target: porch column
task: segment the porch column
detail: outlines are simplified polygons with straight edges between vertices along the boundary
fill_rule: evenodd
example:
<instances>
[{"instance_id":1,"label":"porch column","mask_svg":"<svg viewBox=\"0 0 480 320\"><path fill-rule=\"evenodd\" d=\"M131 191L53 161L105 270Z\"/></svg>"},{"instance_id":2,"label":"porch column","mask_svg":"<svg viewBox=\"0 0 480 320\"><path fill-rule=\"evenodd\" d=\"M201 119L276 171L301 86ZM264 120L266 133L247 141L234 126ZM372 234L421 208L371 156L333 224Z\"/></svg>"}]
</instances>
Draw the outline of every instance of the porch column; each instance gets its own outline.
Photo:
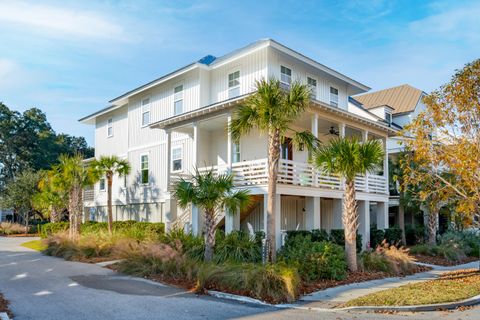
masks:
<instances>
[{"instance_id":1,"label":"porch column","mask_svg":"<svg viewBox=\"0 0 480 320\"><path fill-rule=\"evenodd\" d=\"M315 113L312 117L311 122L311 131L314 137L318 138L318 114Z\"/></svg>"},{"instance_id":2,"label":"porch column","mask_svg":"<svg viewBox=\"0 0 480 320\"><path fill-rule=\"evenodd\" d=\"M196 236L200 235L201 233L200 214L198 207L194 205L192 205L191 208L191 226L192 234Z\"/></svg>"},{"instance_id":3,"label":"porch column","mask_svg":"<svg viewBox=\"0 0 480 320\"><path fill-rule=\"evenodd\" d=\"M320 229L321 219L320 197L306 197L305 200L306 222L306 229L309 230Z\"/></svg>"},{"instance_id":4,"label":"porch column","mask_svg":"<svg viewBox=\"0 0 480 320\"><path fill-rule=\"evenodd\" d=\"M228 234L232 232L240 229L240 210L237 209L235 213L236 214L232 214L226 210L225 215L225 233Z\"/></svg>"},{"instance_id":5,"label":"porch column","mask_svg":"<svg viewBox=\"0 0 480 320\"><path fill-rule=\"evenodd\" d=\"M163 212L164 216L163 220L165 224L165 229L167 232L171 230L171 226L174 221L176 220L177 216L177 208L175 199L169 198L165 200L163 207Z\"/></svg>"},{"instance_id":6,"label":"porch column","mask_svg":"<svg viewBox=\"0 0 480 320\"><path fill-rule=\"evenodd\" d=\"M339 129L339 138L343 139L344 137L345 139L345 123L339 123L338 127ZM345 179L342 177L340 180L340 188L341 190L345 190Z\"/></svg>"},{"instance_id":7,"label":"porch column","mask_svg":"<svg viewBox=\"0 0 480 320\"><path fill-rule=\"evenodd\" d=\"M389 178L388 169L389 171L388 164L388 153L387 142L387 138L383 138L385 139L382 139L384 151L384 159L383 170L383 174L385 178L386 183L385 192L387 194L389 194Z\"/></svg>"},{"instance_id":8,"label":"porch column","mask_svg":"<svg viewBox=\"0 0 480 320\"><path fill-rule=\"evenodd\" d=\"M232 118L230 113L227 117L227 165L228 171L231 171L232 167L232 154L233 150L232 145L232 138L230 130L231 126L231 124Z\"/></svg>"},{"instance_id":9,"label":"porch column","mask_svg":"<svg viewBox=\"0 0 480 320\"><path fill-rule=\"evenodd\" d=\"M199 143L199 134L198 130L199 130L197 122L194 122L193 125L193 141L192 160L192 173L198 166L198 153L199 147L198 149Z\"/></svg>"},{"instance_id":10,"label":"porch column","mask_svg":"<svg viewBox=\"0 0 480 320\"><path fill-rule=\"evenodd\" d=\"M281 196L282 195L278 194L275 197L275 213L274 211L275 219L275 228L276 240L275 238L276 244L276 250L279 250L282 246L282 242L281 221Z\"/></svg>"},{"instance_id":11,"label":"porch column","mask_svg":"<svg viewBox=\"0 0 480 320\"><path fill-rule=\"evenodd\" d=\"M369 193L369 172L366 172L365 177L365 192ZM362 130L362 142L364 143L368 141L368 130Z\"/></svg>"},{"instance_id":12,"label":"porch column","mask_svg":"<svg viewBox=\"0 0 480 320\"><path fill-rule=\"evenodd\" d=\"M388 202L377 202L377 209L376 216L377 228L380 229L385 229L389 227L388 214Z\"/></svg>"},{"instance_id":13,"label":"porch column","mask_svg":"<svg viewBox=\"0 0 480 320\"><path fill-rule=\"evenodd\" d=\"M171 132L168 130L166 130L167 142L167 173L166 190L168 191L170 190L171 180Z\"/></svg>"},{"instance_id":14,"label":"porch column","mask_svg":"<svg viewBox=\"0 0 480 320\"><path fill-rule=\"evenodd\" d=\"M362 235L362 249L366 249L368 244L370 241L370 202L367 200L363 201L358 201L359 226L359 234Z\"/></svg>"}]
</instances>

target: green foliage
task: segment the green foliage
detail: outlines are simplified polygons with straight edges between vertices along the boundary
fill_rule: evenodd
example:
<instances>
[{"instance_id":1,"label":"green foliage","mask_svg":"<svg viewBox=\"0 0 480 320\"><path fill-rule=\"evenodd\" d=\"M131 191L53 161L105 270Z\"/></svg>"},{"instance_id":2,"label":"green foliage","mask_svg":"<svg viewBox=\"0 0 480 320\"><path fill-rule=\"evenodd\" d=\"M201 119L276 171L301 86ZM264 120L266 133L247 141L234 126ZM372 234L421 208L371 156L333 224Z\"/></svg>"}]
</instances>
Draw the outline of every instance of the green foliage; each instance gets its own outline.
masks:
<instances>
[{"instance_id":1,"label":"green foliage","mask_svg":"<svg viewBox=\"0 0 480 320\"><path fill-rule=\"evenodd\" d=\"M205 246L203 237L194 236L190 233L185 233L183 229L175 229L163 234L160 241L163 243L169 244L176 247L180 244L184 253L191 259L195 261L200 261L203 259L204 255Z\"/></svg>"},{"instance_id":2,"label":"green foliage","mask_svg":"<svg viewBox=\"0 0 480 320\"><path fill-rule=\"evenodd\" d=\"M89 148L83 137L75 137L64 134L56 134L48 122L45 113L35 107L27 110L22 113L11 110L4 104L0 102L0 162L2 166L0 173L0 190L3 188L6 182L13 179L20 173L28 169L35 171L42 169L47 169L58 162L58 159L61 154L67 154L72 155L77 153L81 153L87 158L93 156L93 148Z\"/></svg>"},{"instance_id":3,"label":"green foliage","mask_svg":"<svg viewBox=\"0 0 480 320\"><path fill-rule=\"evenodd\" d=\"M460 248L456 245L454 246L445 244L439 245L420 244L414 246L409 249L412 254L417 254L424 255L428 256L441 257L453 262L459 262L463 260L466 256L465 252Z\"/></svg>"},{"instance_id":4,"label":"green foliage","mask_svg":"<svg viewBox=\"0 0 480 320\"><path fill-rule=\"evenodd\" d=\"M426 235L425 227L422 225L417 224L415 225L408 224L405 226L405 230L406 244L410 246L422 243L425 241L425 233Z\"/></svg>"},{"instance_id":5,"label":"green foliage","mask_svg":"<svg viewBox=\"0 0 480 320\"><path fill-rule=\"evenodd\" d=\"M315 229L310 231L306 230L295 230L287 231L287 235L286 242L289 239L299 236L304 236L302 237L310 236L312 241L320 242L323 241L329 241L330 239L329 235L327 231L322 229Z\"/></svg>"},{"instance_id":6,"label":"green foliage","mask_svg":"<svg viewBox=\"0 0 480 320\"><path fill-rule=\"evenodd\" d=\"M46 238L50 236L58 233L62 233L67 231L69 227L69 222L57 222L55 223L47 223L42 225L38 227L39 234L41 238Z\"/></svg>"},{"instance_id":7,"label":"green foliage","mask_svg":"<svg viewBox=\"0 0 480 320\"><path fill-rule=\"evenodd\" d=\"M479 257L480 245L480 235L477 231L467 230L462 231L450 231L440 236L438 240L440 246L448 246L458 248L462 250L467 256Z\"/></svg>"},{"instance_id":8,"label":"green foliage","mask_svg":"<svg viewBox=\"0 0 480 320\"><path fill-rule=\"evenodd\" d=\"M388 228L383 230L381 229L377 229L377 225L372 225L370 231L370 247L375 248L380 245L381 245L384 240L388 243L392 245L398 246L401 242L402 238L402 230L399 228L393 227L395 228Z\"/></svg>"},{"instance_id":9,"label":"green foliage","mask_svg":"<svg viewBox=\"0 0 480 320\"><path fill-rule=\"evenodd\" d=\"M343 229L332 229L330 232L329 242L330 241L342 247L343 249L345 246L345 234ZM356 249L359 253L362 249L362 235L361 235L357 233L356 238Z\"/></svg>"},{"instance_id":10,"label":"green foliage","mask_svg":"<svg viewBox=\"0 0 480 320\"><path fill-rule=\"evenodd\" d=\"M58 233L45 239L46 248L43 252L47 255L61 257L67 260L84 261L88 261L94 258L107 257L111 255L116 239L111 237L106 234L93 234L85 235L75 240L69 239L65 233Z\"/></svg>"},{"instance_id":11,"label":"green foliage","mask_svg":"<svg viewBox=\"0 0 480 320\"><path fill-rule=\"evenodd\" d=\"M249 262L261 262L261 245L255 239L251 239L249 234L241 231L235 231L227 235L222 232L217 231L215 245L213 261L217 263L232 262L238 263Z\"/></svg>"},{"instance_id":12,"label":"green foliage","mask_svg":"<svg viewBox=\"0 0 480 320\"><path fill-rule=\"evenodd\" d=\"M313 281L323 279L331 279L340 280L346 278L346 260L345 253L343 248L333 243L324 241L320 242L313 242L310 235L303 236L298 234L297 236L289 238L285 245L279 252L279 259L292 266L296 267L303 280L308 281Z\"/></svg>"},{"instance_id":13,"label":"green foliage","mask_svg":"<svg viewBox=\"0 0 480 320\"><path fill-rule=\"evenodd\" d=\"M198 287L200 290L207 289L217 290L246 295L272 303L293 302L298 297L299 293L300 278L295 268L290 267L283 264L270 264L264 265L243 263L245 264L224 264L220 265L210 264L205 264L201 266L198 274Z\"/></svg>"}]
</instances>

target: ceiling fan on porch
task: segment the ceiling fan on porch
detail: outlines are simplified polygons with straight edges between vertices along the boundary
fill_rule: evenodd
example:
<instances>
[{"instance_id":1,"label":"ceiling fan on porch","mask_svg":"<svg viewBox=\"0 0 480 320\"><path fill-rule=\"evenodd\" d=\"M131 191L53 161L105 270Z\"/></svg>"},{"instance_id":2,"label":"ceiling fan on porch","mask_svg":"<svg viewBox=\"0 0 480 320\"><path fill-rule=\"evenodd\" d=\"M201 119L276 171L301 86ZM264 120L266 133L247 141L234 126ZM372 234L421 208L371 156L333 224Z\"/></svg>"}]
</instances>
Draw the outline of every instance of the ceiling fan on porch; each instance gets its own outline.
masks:
<instances>
[{"instance_id":1,"label":"ceiling fan on porch","mask_svg":"<svg viewBox=\"0 0 480 320\"><path fill-rule=\"evenodd\" d=\"M328 132L324 134L325 136L330 135L334 135L339 136L339 131L336 131L334 127L335 126L331 126Z\"/></svg>"}]
</instances>

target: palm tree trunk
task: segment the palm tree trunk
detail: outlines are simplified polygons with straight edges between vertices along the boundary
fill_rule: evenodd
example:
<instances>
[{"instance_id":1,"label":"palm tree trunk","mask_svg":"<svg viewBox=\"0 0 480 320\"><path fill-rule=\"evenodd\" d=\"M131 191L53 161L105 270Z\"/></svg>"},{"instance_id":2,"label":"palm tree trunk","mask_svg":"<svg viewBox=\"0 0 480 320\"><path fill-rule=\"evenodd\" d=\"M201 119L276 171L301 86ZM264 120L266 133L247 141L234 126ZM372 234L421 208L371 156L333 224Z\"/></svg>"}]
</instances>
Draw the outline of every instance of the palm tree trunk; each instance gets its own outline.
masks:
<instances>
[{"instance_id":1,"label":"palm tree trunk","mask_svg":"<svg viewBox=\"0 0 480 320\"><path fill-rule=\"evenodd\" d=\"M72 187L70 194L69 201L69 213L70 227L69 234L72 239L79 235L80 231L81 220L83 211L83 203L82 190L81 186L76 185Z\"/></svg>"},{"instance_id":2,"label":"palm tree trunk","mask_svg":"<svg viewBox=\"0 0 480 320\"><path fill-rule=\"evenodd\" d=\"M428 221L428 242L431 246L436 244L437 218L438 212L437 210L429 209L428 216L427 215Z\"/></svg>"},{"instance_id":3,"label":"palm tree trunk","mask_svg":"<svg viewBox=\"0 0 480 320\"><path fill-rule=\"evenodd\" d=\"M206 210L205 215L205 222L206 234L205 245L204 262L208 262L212 261L213 257L213 251L215 243L215 226L214 211L212 210Z\"/></svg>"},{"instance_id":4,"label":"palm tree trunk","mask_svg":"<svg viewBox=\"0 0 480 320\"><path fill-rule=\"evenodd\" d=\"M112 174L108 173L107 174L107 185L108 191L107 189L107 194L108 200L107 198L108 222L108 230L110 235L112 235L113 231L112 229L113 221L112 202Z\"/></svg>"},{"instance_id":5,"label":"palm tree trunk","mask_svg":"<svg viewBox=\"0 0 480 320\"><path fill-rule=\"evenodd\" d=\"M355 184L354 180L347 180L345 184L345 193L343 213L342 219L344 227L345 243L345 248L347 260L347 264L350 271L354 272L357 271L357 264L356 241L356 234L358 227L358 222L359 220L357 203L355 197L356 193L355 188Z\"/></svg>"},{"instance_id":6,"label":"palm tree trunk","mask_svg":"<svg viewBox=\"0 0 480 320\"><path fill-rule=\"evenodd\" d=\"M280 133L278 129L269 129L268 150L268 184L267 207L267 226L266 235L267 239L270 243L270 261L274 262L276 259L276 232L275 227L276 193L278 174L278 167L280 156Z\"/></svg>"}]
</instances>

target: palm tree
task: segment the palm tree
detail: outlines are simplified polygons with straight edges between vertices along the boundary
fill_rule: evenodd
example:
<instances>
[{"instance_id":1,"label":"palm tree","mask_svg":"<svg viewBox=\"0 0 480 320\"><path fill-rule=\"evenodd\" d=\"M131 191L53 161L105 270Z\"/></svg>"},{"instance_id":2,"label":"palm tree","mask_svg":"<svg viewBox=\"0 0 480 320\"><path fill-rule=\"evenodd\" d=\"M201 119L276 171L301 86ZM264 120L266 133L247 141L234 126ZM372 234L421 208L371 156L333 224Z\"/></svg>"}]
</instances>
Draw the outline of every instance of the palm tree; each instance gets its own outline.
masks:
<instances>
[{"instance_id":1,"label":"palm tree","mask_svg":"<svg viewBox=\"0 0 480 320\"><path fill-rule=\"evenodd\" d=\"M59 177L56 181L57 185L56 187L65 190L68 196L68 206L70 226L69 233L70 238L73 238L79 234L83 211L83 189L94 182L95 178L91 168L84 163L81 155L68 156L66 155L61 155L59 159L59 164L57 168Z\"/></svg>"},{"instance_id":2,"label":"palm tree","mask_svg":"<svg viewBox=\"0 0 480 320\"><path fill-rule=\"evenodd\" d=\"M68 205L68 195L64 189L59 187L61 177L57 167L53 167L52 169L41 173L42 177L38 185L39 192L35 194L33 201L35 209L39 210L47 216L49 216L51 222L58 222L61 218L61 214Z\"/></svg>"},{"instance_id":3,"label":"palm tree","mask_svg":"<svg viewBox=\"0 0 480 320\"><path fill-rule=\"evenodd\" d=\"M287 133L292 133L292 143L297 147L303 144L307 149L312 150L316 144L317 140L310 131L299 132L293 129L291 125L308 109L310 101L310 90L308 86L294 81L288 90L281 87L280 81L273 78L269 80L262 79L256 82L256 92L247 99L245 103L236 110L230 129L233 140L238 141L242 135L248 134L253 128L268 135L268 177L267 224L266 233L267 239L270 243L271 253L271 259L275 260L276 251L275 240L275 202L281 141Z\"/></svg>"},{"instance_id":4,"label":"palm tree","mask_svg":"<svg viewBox=\"0 0 480 320\"><path fill-rule=\"evenodd\" d=\"M113 176L117 175L121 177L129 174L131 169L129 162L118 157L114 155L110 156L101 156L99 160L94 160L91 165L95 173L97 179L105 175L107 182L107 193L108 201L107 199L108 215L108 230L111 235L112 233L113 216L112 209L112 190Z\"/></svg>"},{"instance_id":5,"label":"palm tree","mask_svg":"<svg viewBox=\"0 0 480 320\"><path fill-rule=\"evenodd\" d=\"M237 209L244 210L249 206L250 202L249 190L234 190L233 174L223 174L217 175L211 170L201 174L197 169L195 173L187 178L180 178L174 185L174 195L177 200L180 207L184 209L191 204L202 210L205 215L205 231L206 235L204 259L207 263L213 259L213 250L215 243L215 230L216 224L214 213L225 208L229 214L236 214Z\"/></svg>"},{"instance_id":6,"label":"palm tree","mask_svg":"<svg viewBox=\"0 0 480 320\"><path fill-rule=\"evenodd\" d=\"M342 220L344 226L345 240L345 248L348 266L351 271L357 271L356 240L356 233L358 228L359 220L357 208L355 184L355 178L357 174L365 175L367 172L371 172L380 167L384 156L382 145L378 140L370 140L361 144L356 138L338 138L332 140L326 145L319 146L313 153L313 162L316 167L328 174L333 174L338 175L345 180L345 187L344 204Z\"/></svg>"}]
</instances>

